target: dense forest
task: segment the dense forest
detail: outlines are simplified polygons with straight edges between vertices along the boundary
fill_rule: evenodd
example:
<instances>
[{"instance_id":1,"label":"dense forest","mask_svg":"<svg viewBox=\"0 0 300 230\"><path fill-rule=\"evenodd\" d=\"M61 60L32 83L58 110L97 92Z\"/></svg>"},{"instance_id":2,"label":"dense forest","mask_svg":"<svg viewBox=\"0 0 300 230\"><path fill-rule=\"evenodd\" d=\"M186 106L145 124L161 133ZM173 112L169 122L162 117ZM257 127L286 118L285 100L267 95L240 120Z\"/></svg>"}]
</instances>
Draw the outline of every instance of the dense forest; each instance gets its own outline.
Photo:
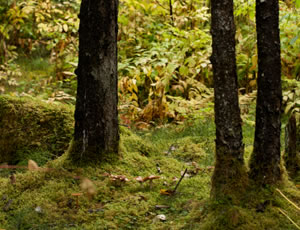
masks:
<instances>
[{"instance_id":1,"label":"dense forest","mask_svg":"<svg viewBox=\"0 0 300 230\"><path fill-rule=\"evenodd\" d=\"M300 0L256 0L113 0L109 1L77 0L0 0L0 229L241 229L300 229Z\"/></svg>"}]
</instances>

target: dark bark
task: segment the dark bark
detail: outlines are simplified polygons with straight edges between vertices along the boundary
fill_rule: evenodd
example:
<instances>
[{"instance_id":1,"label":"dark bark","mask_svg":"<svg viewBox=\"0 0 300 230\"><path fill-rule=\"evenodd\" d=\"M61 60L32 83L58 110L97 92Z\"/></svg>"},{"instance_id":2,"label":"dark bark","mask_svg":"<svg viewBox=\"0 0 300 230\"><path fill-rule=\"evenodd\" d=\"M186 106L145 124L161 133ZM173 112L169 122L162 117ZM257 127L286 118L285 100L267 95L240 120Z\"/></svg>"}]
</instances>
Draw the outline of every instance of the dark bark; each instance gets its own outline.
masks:
<instances>
[{"instance_id":1,"label":"dark bark","mask_svg":"<svg viewBox=\"0 0 300 230\"><path fill-rule=\"evenodd\" d=\"M172 0L169 0L169 8L171 20L172 25L174 22L173 11L173 7Z\"/></svg>"},{"instance_id":2,"label":"dark bark","mask_svg":"<svg viewBox=\"0 0 300 230\"><path fill-rule=\"evenodd\" d=\"M243 155L244 155L244 145L242 141L242 131L239 105L238 102L238 87L236 69L235 46L235 27L233 13L233 0L211 0L211 12L212 18L211 27L211 31L213 42L213 52L211 57L211 61L213 66L214 83L215 103L216 144L216 161L214 174L212 180L212 197L219 198L225 196L232 196L236 193L240 193L244 188L244 184L247 180L247 178Z\"/></svg>"},{"instance_id":3,"label":"dark bark","mask_svg":"<svg viewBox=\"0 0 300 230\"><path fill-rule=\"evenodd\" d=\"M256 126L255 133L254 148L250 163L250 177L258 183L261 184L274 184L281 178L280 159L280 137L281 125L280 116L282 100L281 77L280 43L279 30L279 7L278 0L256 0L256 12L258 59L258 90L256 110Z\"/></svg>"},{"instance_id":4,"label":"dark bark","mask_svg":"<svg viewBox=\"0 0 300 230\"><path fill-rule=\"evenodd\" d=\"M300 137L298 134L297 129L297 125L296 116L294 113L289 119L288 123L285 130L285 140L286 138L285 145L285 156L284 154L285 165L288 172L291 177L294 177L300 169L300 146L297 146L297 139L299 143L300 141Z\"/></svg>"},{"instance_id":5,"label":"dark bark","mask_svg":"<svg viewBox=\"0 0 300 230\"><path fill-rule=\"evenodd\" d=\"M118 153L119 134L117 105L118 101L117 90L117 35L118 27L117 23L118 11L118 0L82 0L79 18L80 18L79 39L79 60L78 67L75 71L78 77L77 98L75 116L75 125L74 142L70 152L72 159L76 161L81 160L87 161L94 160L98 160L109 153Z\"/></svg>"}]
</instances>

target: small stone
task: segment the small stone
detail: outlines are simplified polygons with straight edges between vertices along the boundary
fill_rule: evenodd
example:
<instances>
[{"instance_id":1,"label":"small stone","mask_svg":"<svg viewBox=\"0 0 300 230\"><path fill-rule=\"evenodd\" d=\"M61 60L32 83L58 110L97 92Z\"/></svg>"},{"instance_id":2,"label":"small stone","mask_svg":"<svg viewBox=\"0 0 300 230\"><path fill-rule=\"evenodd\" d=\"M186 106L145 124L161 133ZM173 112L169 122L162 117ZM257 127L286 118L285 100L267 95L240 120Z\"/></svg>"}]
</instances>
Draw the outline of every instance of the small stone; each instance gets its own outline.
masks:
<instances>
[{"instance_id":1,"label":"small stone","mask_svg":"<svg viewBox=\"0 0 300 230\"><path fill-rule=\"evenodd\" d=\"M161 215L157 215L156 218L157 219L161 221L166 221L166 216L163 214L159 214Z\"/></svg>"},{"instance_id":2,"label":"small stone","mask_svg":"<svg viewBox=\"0 0 300 230\"><path fill-rule=\"evenodd\" d=\"M42 208L39 206L38 205L35 209L36 212L41 213L42 213Z\"/></svg>"}]
</instances>

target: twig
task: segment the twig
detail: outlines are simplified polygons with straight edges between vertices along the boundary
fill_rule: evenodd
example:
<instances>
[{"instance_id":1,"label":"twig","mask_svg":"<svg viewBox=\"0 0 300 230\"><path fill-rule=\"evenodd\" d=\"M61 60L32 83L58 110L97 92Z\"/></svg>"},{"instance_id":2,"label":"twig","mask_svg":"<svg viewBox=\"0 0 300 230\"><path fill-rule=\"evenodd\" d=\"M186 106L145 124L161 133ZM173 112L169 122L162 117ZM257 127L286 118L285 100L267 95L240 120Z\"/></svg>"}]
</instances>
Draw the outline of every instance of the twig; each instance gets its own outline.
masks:
<instances>
[{"instance_id":1,"label":"twig","mask_svg":"<svg viewBox=\"0 0 300 230\"><path fill-rule=\"evenodd\" d=\"M0 169L19 169L17 168L26 169L29 168L27 166L23 166L9 165L0 165Z\"/></svg>"},{"instance_id":2,"label":"twig","mask_svg":"<svg viewBox=\"0 0 300 230\"><path fill-rule=\"evenodd\" d=\"M178 187L185 175L187 171L187 168L186 168L180 179L176 185L173 191L173 193L175 193Z\"/></svg>"},{"instance_id":3,"label":"twig","mask_svg":"<svg viewBox=\"0 0 300 230\"><path fill-rule=\"evenodd\" d=\"M300 229L300 227L286 214L282 209L278 208L278 209L291 223L298 229Z\"/></svg>"},{"instance_id":4,"label":"twig","mask_svg":"<svg viewBox=\"0 0 300 230\"><path fill-rule=\"evenodd\" d=\"M278 191L280 195L284 198L291 204L299 211L300 211L300 208L294 203L290 200L278 189L276 189L277 193Z\"/></svg>"},{"instance_id":5,"label":"twig","mask_svg":"<svg viewBox=\"0 0 300 230\"><path fill-rule=\"evenodd\" d=\"M164 9L169 12L169 9L168 9L161 4L158 0L155 0L155 1L158 5Z\"/></svg>"}]
</instances>

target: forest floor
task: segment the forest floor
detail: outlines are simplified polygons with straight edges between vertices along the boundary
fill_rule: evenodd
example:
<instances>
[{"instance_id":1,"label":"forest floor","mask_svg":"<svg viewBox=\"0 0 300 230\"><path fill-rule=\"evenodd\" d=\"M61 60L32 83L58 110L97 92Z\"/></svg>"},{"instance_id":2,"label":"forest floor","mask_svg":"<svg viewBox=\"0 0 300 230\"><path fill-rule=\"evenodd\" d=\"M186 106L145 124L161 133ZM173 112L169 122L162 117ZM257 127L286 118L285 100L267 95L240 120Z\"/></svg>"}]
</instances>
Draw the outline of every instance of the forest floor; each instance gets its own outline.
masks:
<instances>
[{"instance_id":1,"label":"forest floor","mask_svg":"<svg viewBox=\"0 0 300 230\"><path fill-rule=\"evenodd\" d=\"M187 120L181 125L172 124L159 126L149 130L135 130L121 126L120 156L116 162L104 162L100 165L91 165L79 168L71 164L67 158L67 151L61 156L42 165L39 154L32 154L30 158L42 166L35 170L0 168L0 228L8 230L25 229L68 229L72 230L115 229L246 229L252 230L257 229L287 230L297 229L300 224L300 190L290 181L285 172L283 182L276 188L266 188L260 191L251 188L239 205L230 204L223 201L213 203L210 199L211 176L213 172L215 128L213 118L212 106L209 110L197 111L199 119ZM245 161L248 162L252 150L254 131L254 111L255 105L251 104L248 113L243 115L243 132L245 147ZM186 168L188 170L174 194L173 191ZM153 175L159 177L151 182L148 177ZM89 192L84 186L93 188L95 192ZM144 178L144 182L139 182L138 176ZM280 191L287 196L288 200L281 195ZM25 165L24 160L19 166Z\"/></svg>"}]
</instances>

